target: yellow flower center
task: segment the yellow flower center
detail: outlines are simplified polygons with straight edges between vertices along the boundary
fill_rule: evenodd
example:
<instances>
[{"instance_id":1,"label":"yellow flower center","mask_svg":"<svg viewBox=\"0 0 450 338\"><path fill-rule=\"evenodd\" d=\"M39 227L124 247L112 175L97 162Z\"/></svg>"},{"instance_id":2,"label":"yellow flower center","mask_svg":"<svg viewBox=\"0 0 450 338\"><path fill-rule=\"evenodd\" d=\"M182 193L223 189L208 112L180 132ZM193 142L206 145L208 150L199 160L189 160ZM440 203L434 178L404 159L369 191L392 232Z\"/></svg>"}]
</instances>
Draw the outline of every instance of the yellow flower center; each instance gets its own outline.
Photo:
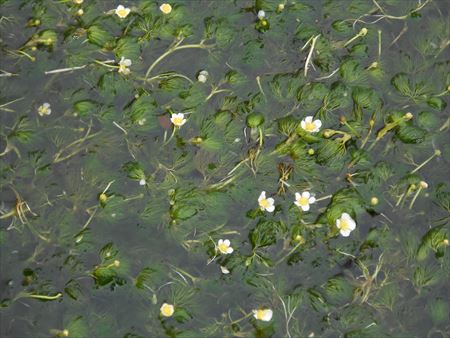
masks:
<instances>
[{"instance_id":1,"label":"yellow flower center","mask_svg":"<svg viewBox=\"0 0 450 338\"><path fill-rule=\"evenodd\" d=\"M305 122L305 127L304 129L309 132L311 132L315 130L316 128L315 124L312 122Z\"/></svg>"},{"instance_id":2,"label":"yellow flower center","mask_svg":"<svg viewBox=\"0 0 450 338\"><path fill-rule=\"evenodd\" d=\"M167 304L163 304L160 310L162 315L168 317L172 316L174 312L174 308L173 305Z\"/></svg>"},{"instance_id":3,"label":"yellow flower center","mask_svg":"<svg viewBox=\"0 0 450 338\"><path fill-rule=\"evenodd\" d=\"M261 320L263 320L267 315L268 310L266 309L258 309L256 312L256 319Z\"/></svg>"},{"instance_id":4,"label":"yellow flower center","mask_svg":"<svg viewBox=\"0 0 450 338\"><path fill-rule=\"evenodd\" d=\"M125 18L128 14L127 9L123 8L124 9L118 9L117 11L117 15L122 18Z\"/></svg>"},{"instance_id":5,"label":"yellow flower center","mask_svg":"<svg viewBox=\"0 0 450 338\"><path fill-rule=\"evenodd\" d=\"M301 198L297 199L297 201L300 205L301 206L305 206L309 205L309 198L303 197L299 197Z\"/></svg>"},{"instance_id":6,"label":"yellow flower center","mask_svg":"<svg viewBox=\"0 0 450 338\"><path fill-rule=\"evenodd\" d=\"M350 230L350 223L345 219L341 219L340 222L340 229L344 231L346 231Z\"/></svg>"},{"instance_id":7,"label":"yellow flower center","mask_svg":"<svg viewBox=\"0 0 450 338\"><path fill-rule=\"evenodd\" d=\"M174 125L179 126L181 126L183 124L183 120L185 120L181 117L174 117L172 121Z\"/></svg>"},{"instance_id":8,"label":"yellow flower center","mask_svg":"<svg viewBox=\"0 0 450 338\"><path fill-rule=\"evenodd\" d=\"M259 205L263 208L268 208L270 205L269 201L266 199L262 199L259 203Z\"/></svg>"},{"instance_id":9,"label":"yellow flower center","mask_svg":"<svg viewBox=\"0 0 450 338\"><path fill-rule=\"evenodd\" d=\"M221 243L223 244L219 244L218 247L219 251L223 253L227 253L228 247L225 243Z\"/></svg>"}]
</instances>

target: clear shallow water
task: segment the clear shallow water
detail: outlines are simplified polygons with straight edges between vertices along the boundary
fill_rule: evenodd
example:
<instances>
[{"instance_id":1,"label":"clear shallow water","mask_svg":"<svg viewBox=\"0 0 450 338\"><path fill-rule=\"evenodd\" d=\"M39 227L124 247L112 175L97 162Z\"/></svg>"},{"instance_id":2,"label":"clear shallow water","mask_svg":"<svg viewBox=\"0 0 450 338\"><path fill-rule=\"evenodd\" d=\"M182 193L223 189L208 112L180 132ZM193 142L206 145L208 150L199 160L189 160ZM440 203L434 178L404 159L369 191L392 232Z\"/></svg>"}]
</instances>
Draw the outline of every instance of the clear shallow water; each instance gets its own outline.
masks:
<instances>
[{"instance_id":1,"label":"clear shallow water","mask_svg":"<svg viewBox=\"0 0 450 338\"><path fill-rule=\"evenodd\" d=\"M445 1L357 1L287 2L283 10L277 10L278 1L207 1L173 2L173 11L164 17L155 2L126 2L132 13L121 20L112 11L119 3L107 1L85 1L79 6L72 2L2 1L0 88L2 166L1 195L1 335L7 337L48 337L67 334L74 337L220 337L224 336L293 337L448 337L448 224L449 202L448 169L448 26ZM312 204L309 212L303 212L293 204L295 192L310 191L318 198L334 195ZM342 237L334 224L344 211L352 215L358 225L349 237ZM297 126L309 114L323 121L321 131L311 136ZM180 46L203 43L208 47L179 49L161 60L144 80L150 66L183 36ZM258 212L258 197L263 190L275 199L276 212ZM172 112L186 112L187 122L169 139L173 129L169 119ZM227 237L235 251L229 255L216 254L214 243ZM274 310L270 322L256 321L250 311L264 307ZM119 74L117 66L122 56L132 61L130 75ZM252 131L247 125L252 112L261 113L265 121ZM175 314L169 318L159 316L162 303L175 304ZM264 8L270 28L264 32L255 14ZM39 116L37 107L50 102L51 115ZM210 74L206 84L196 81L197 73L205 69ZM307 72L305 68L313 37L318 35ZM280 164L291 173L280 184ZM347 43L365 26L368 33ZM327 138L327 128L341 133ZM349 136L343 148L337 138ZM232 273L222 274L219 266L226 266ZM77 19L76 13L81 7L85 13ZM426 162L438 149L441 154ZM83 66L68 72L60 69ZM414 118L402 118L408 111ZM429 187L419 189L423 180Z\"/></svg>"}]
</instances>

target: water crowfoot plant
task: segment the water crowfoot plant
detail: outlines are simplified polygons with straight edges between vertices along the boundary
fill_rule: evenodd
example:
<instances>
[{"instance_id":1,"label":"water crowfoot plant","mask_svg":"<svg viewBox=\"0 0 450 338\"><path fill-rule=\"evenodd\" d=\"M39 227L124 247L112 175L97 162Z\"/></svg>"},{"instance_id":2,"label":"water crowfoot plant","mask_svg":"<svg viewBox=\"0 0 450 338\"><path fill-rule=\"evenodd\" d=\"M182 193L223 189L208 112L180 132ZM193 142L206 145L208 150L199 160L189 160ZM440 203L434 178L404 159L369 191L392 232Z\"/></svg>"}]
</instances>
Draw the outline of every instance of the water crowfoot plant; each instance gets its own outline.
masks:
<instances>
[{"instance_id":1,"label":"water crowfoot plant","mask_svg":"<svg viewBox=\"0 0 450 338\"><path fill-rule=\"evenodd\" d=\"M0 160L0 245L2 285L0 295L2 337L278 337L450 337L448 280L450 190L448 138L449 125L448 12L445 1L417 0L280 1L268 0L226 1L162 1L2 0L0 7Z\"/></svg>"}]
</instances>

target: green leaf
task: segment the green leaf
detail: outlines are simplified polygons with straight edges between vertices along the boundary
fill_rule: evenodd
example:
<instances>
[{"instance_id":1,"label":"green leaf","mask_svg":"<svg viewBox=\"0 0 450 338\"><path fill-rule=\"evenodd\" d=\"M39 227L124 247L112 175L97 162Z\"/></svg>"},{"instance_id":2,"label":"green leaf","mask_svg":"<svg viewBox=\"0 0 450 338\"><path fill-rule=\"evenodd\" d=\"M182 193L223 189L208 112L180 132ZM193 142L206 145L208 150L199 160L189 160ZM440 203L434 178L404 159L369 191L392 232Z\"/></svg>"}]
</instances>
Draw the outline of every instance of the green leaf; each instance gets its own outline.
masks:
<instances>
[{"instance_id":1,"label":"green leaf","mask_svg":"<svg viewBox=\"0 0 450 338\"><path fill-rule=\"evenodd\" d=\"M127 59L129 59L134 63L138 61L141 54L140 46L139 45L137 41L137 39L129 37L124 37L120 39L119 39L116 46L115 51L116 54L118 59L122 58L123 57Z\"/></svg>"},{"instance_id":2,"label":"green leaf","mask_svg":"<svg viewBox=\"0 0 450 338\"><path fill-rule=\"evenodd\" d=\"M100 26L98 25L94 25L90 27L89 27L87 35L89 42L90 42L101 47L105 47L105 46L110 44L110 43L113 39L112 35L110 34Z\"/></svg>"},{"instance_id":3,"label":"green leaf","mask_svg":"<svg viewBox=\"0 0 450 338\"><path fill-rule=\"evenodd\" d=\"M405 125L403 126L399 126L395 131L396 136L404 143L412 144L419 143L423 142L428 133L427 132L427 131L421 128L415 126L409 125Z\"/></svg>"},{"instance_id":4,"label":"green leaf","mask_svg":"<svg viewBox=\"0 0 450 338\"><path fill-rule=\"evenodd\" d=\"M83 100L75 103L74 104L73 108L76 113L81 117L86 117L90 115L92 116L95 112L96 113L98 108L97 103L91 100Z\"/></svg>"},{"instance_id":5,"label":"green leaf","mask_svg":"<svg viewBox=\"0 0 450 338\"><path fill-rule=\"evenodd\" d=\"M428 106L439 111L443 111L447 105L447 104L442 98L438 97L431 97L427 102Z\"/></svg>"}]
</instances>

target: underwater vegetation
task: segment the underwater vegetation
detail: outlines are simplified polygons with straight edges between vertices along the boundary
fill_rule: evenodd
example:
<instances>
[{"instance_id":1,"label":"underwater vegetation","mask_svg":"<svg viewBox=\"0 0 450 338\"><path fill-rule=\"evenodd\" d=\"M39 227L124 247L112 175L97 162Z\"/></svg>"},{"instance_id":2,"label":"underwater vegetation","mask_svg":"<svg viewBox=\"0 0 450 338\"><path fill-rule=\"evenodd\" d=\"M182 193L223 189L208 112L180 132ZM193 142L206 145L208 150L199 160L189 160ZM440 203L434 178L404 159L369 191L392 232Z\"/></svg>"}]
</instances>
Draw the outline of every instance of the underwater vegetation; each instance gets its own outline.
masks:
<instances>
[{"instance_id":1,"label":"underwater vegetation","mask_svg":"<svg viewBox=\"0 0 450 338\"><path fill-rule=\"evenodd\" d=\"M441 0L171 0L166 2L149 0L0 0L0 337L443 337L450 337L449 307L450 125L448 102L450 87L448 2Z\"/></svg>"}]
</instances>

